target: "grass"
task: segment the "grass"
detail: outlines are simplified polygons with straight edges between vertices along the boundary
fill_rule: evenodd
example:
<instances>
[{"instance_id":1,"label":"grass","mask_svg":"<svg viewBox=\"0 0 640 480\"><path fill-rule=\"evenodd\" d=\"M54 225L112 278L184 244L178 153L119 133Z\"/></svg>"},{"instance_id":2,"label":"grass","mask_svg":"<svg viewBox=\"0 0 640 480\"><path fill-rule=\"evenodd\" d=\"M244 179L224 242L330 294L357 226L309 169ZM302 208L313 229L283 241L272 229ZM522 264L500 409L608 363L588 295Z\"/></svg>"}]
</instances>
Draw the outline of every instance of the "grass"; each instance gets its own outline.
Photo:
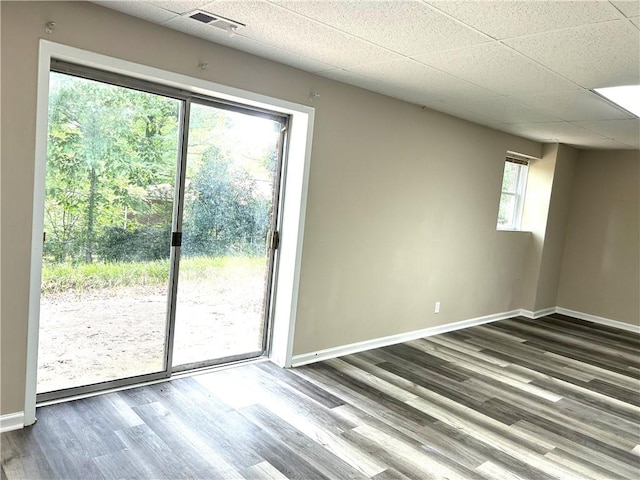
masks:
<instances>
[{"instance_id":1,"label":"grass","mask_svg":"<svg viewBox=\"0 0 640 480\"><path fill-rule=\"evenodd\" d=\"M80 264L76 265L68 264L54 264L42 266L42 294L51 294L72 291L79 292L88 290L105 289L132 286L166 285L169 277L169 259L145 262L124 262ZM192 257L181 260L180 267L180 279L189 280L202 280L214 275L242 275L243 273L254 274L265 267L265 257L229 257Z\"/></svg>"}]
</instances>

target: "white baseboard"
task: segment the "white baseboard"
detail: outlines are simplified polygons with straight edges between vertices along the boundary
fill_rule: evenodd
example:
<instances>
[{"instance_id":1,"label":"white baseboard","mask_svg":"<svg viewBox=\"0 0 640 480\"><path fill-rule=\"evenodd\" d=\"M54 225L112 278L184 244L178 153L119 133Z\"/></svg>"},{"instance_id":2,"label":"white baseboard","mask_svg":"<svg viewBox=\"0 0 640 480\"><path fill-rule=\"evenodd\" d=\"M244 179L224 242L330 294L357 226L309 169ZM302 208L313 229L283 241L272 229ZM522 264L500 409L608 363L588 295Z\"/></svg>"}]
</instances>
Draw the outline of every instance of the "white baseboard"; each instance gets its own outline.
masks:
<instances>
[{"instance_id":1,"label":"white baseboard","mask_svg":"<svg viewBox=\"0 0 640 480\"><path fill-rule=\"evenodd\" d=\"M24 412L18 412L16 413L8 414L0 416L0 433L6 432L23 428L24 426Z\"/></svg>"},{"instance_id":2,"label":"white baseboard","mask_svg":"<svg viewBox=\"0 0 640 480\"><path fill-rule=\"evenodd\" d=\"M513 311L489 315L438 326L374 339L345 345L299 355L294 355L292 359L292 367L296 367L316 362L373 349L405 342L474 326L505 319L520 315L522 310L513 310Z\"/></svg>"},{"instance_id":3,"label":"white baseboard","mask_svg":"<svg viewBox=\"0 0 640 480\"><path fill-rule=\"evenodd\" d=\"M554 313L556 313L557 309L556 307L553 307L545 309L536 311L531 311L523 309L520 310L520 315L529 318L533 319L537 319L548 315Z\"/></svg>"},{"instance_id":4,"label":"white baseboard","mask_svg":"<svg viewBox=\"0 0 640 480\"><path fill-rule=\"evenodd\" d=\"M537 319L554 313L558 313L599 324L633 332L640 333L640 327L623 322L596 316L559 307L552 307L541 310L533 311L522 309L470 319L439 326L374 339L293 356L292 361L292 367L296 367L333 358L418 339L500 320L521 316L533 319Z\"/></svg>"},{"instance_id":5,"label":"white baseboard","mask_svg":"<svg viewBox=\"0 0 640 480\"><path fill-rule=\"evenodd\" d=\"M560 307L556 307L555 311L557 313L603 325L636 333L640 333L640 326L627 323L598 316L586 313L576 311Z\"/></svg>"}]
</instances>

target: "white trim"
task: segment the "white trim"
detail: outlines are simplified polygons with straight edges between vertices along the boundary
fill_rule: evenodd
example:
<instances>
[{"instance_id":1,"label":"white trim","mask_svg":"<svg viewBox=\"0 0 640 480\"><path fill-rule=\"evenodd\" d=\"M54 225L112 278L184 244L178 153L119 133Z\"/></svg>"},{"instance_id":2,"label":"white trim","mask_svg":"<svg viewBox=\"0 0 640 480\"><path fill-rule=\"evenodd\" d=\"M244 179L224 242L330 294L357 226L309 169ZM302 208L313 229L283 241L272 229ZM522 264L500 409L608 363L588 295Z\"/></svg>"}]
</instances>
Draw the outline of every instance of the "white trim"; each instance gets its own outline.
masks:
<instances>
[{"instance_id":1,"label":"white trim","mask_svg":"<svg viewBox=\"0 0 640 480\"><path fill-rule=\"evenodd\" d=\"M460 321L444 325L374 339L341 346L293 356L291 367L296 367L329 359L413 340L496 321L521 316L533 319L537 319L555 313L559 313L579 319L628 331L640 333L640 326L633 325L626 323L559 307L552 307L536 311L521 309Z\"/></svg>"},{"instance_id":2,"label":"white trim","mask_svg":"<svg viewBox=\"0 0 640 480\"><path fill-rule=\"evenodd\" d=\"M299 118L296 124L291 127L288 160L284 189L284 207L280 231L281 241L279 252L278 277L275 286L275 306L274 310L272 341L269 355L272 361L281 367L290 367L292 362L295 321L297 317L297 303L299 287L309 177L314 116L312 112L303 118ZM300 162L291 162L292 158L304 159ZM295 249L288 246L296 245Z\"/></svg>"},{"instance_id":3,"label":"white trim","mask_svg":"<svg viewBox=\"0 0 640 480\"><path fill-rule=\"evenodd\" d=\"M155 68L41 39L39 44L37 114L36 125L31 257L27 348L24 423L29 425L35 422L40 294L41 282L42 240L45 194L49 75L50 63L52 58L122 74L157 83L287 114L291 116L289 136L288 166L285 180L284 207L281 229L281 244L279 254L278 281L280 288L276 288L274 312L273 342L270 354L274 362L282 366L290 366L291 362L302 254L302 249L315 109L308 106Z\"/></svg>"},{"instance_id":4,"label":"white trim","mask_svg":"<svg viewBox=\"0 0 640 480\"><path fill-rule=\"evenodd\" d=\"M48 75L51 57L52 58L90 67L188 91L270 110L288 114L295 114L304 113L312 116L316 109L312 107L225 85L129 61L41 39L40 44L40 60L46 60L44 64Z\"/></svg>"},{"instance_id":5,"label":"white trim","mask_svg":"<svg viewBox=\"0 0 640 480\"><path fill-rule=\"evenodd\" d=\"M515 151L507 150L507 155L516 158L520 158L527 161L538 160L542 159L541 158L529 155L516 152Z\"/></svg>"},{"instance_id":6,"label":"white trim","mask_svg":"<svg viewBox=\"0 0 640 480\"><path fill-rule=\"evenodd\" d=\"M29 300L25 389L24 424L29 425L35 423L38 348L41 280L44 220L46 163L48 115L49 72L51 55L45 43L41 40L39 49L36 120L36 136L35 140L33 202L31 249Z\"/></svg>"},{"instance_id":7,"label":"white trim","mask_svg":"<svg viewBox=\"0 0 640 480\"><path fill-rule=\"evenodd\" d=\"M555 311L557 313L573 317L579 319L603 325L640 334L640 325L635 325L624 322L577 311L572 310L561 307L556 307Z\"/></svg>"},{"instance_id":8,"label":"white trim","mask_svg":"<svg viewBox=\"0 0 640 480\"><path fill-rule=\"evenodd\" d=\"M0 416L0 433L2 433L23 428L25 425L24 421L24 417L25 417L23 412L16 412L18 413L6 414Z\"/></svg>"},{"instance_id":9,"label":"white trim","mask_svg":"<svg viewBox=\"0 0 640 480\"><path fill-rule=\"evenodd\" d=\"M555 307L545 309L536 311L535 312L523 309L521 309L521 311L520 315L529 318L533 319L537 319L557 312L557 308Z\"/></svg>"},{"instance_id":10,"label":"white trim","mask_svg":"<svg viewBox=\"0 0 640 480\"><path fill-rule=\"evenodd\" d=\"M517 310L484 316L452 323L374 339L322 350L293 356L292 362L292 366L296 367L316 362L373 349L405 342L448 332L462 329L487 323L510 318L517 316L521 314L521 310Z\"/></svg>"}]
</instances>

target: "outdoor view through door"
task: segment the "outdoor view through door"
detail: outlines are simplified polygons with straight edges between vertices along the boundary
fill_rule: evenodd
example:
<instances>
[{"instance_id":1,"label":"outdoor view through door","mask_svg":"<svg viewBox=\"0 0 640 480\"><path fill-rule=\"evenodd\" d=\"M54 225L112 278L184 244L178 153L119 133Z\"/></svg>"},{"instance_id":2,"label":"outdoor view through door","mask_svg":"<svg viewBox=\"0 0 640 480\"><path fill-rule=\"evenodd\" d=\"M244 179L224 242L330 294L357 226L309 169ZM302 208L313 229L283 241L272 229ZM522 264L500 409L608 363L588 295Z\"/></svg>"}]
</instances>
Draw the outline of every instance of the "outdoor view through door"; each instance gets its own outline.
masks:
<instances>
[{"instance_id":1,"label":"outdoor view through door","mask_svg":"<svg viewBox=\"0 0 640 480\"><path fill-rule=\"evenodd\" d=\"M37 392L41 400L149 379L167 377L171 372L261 355L266 346L268 308L275 256L266 239L276 225L285 117L159 88L129 79L107 83L67 66L50 73L49 116L39 338Z\"/></svg>"},{"instance_id":2,"label":"outdoor view through door","mask_svg":"<svg viewBox=\"0 0 640 480\"><path fill-rule=\"evenodd\" d=\"M265 244L273 210L274 181L279 155L281 122L192 102L190 109L189 132L184 198L183 231L176 312L173 366L179 368L184 365L197 366L221 359L260 353L263 349L265 292L269 277L270 256Z\"/></svg>"}]
</instances>

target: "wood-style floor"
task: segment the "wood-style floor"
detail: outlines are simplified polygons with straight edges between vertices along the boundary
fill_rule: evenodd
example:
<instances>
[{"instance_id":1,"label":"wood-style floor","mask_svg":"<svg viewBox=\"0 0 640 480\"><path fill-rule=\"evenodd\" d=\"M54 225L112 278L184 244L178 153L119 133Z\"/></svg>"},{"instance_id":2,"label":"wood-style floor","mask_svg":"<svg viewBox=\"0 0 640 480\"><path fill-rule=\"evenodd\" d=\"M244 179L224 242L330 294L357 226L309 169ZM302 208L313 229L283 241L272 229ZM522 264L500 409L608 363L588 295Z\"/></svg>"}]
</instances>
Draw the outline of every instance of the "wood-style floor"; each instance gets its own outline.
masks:
<instances>
[{"instance_id":1,"label":"wood-style floor","mask_svg":"<svg viewBox=\"0 0 640 480\"><path fill-rule=\"evenodd\" d=\"M37 409L38 422L32 427L2 435L2 479L181 478L406 479L581 479L640 479L640 335L555 315L536 320L516 318L362 353L291 370L282 370L269 363L255 364Z\"/></svg>"}]
</instances>

